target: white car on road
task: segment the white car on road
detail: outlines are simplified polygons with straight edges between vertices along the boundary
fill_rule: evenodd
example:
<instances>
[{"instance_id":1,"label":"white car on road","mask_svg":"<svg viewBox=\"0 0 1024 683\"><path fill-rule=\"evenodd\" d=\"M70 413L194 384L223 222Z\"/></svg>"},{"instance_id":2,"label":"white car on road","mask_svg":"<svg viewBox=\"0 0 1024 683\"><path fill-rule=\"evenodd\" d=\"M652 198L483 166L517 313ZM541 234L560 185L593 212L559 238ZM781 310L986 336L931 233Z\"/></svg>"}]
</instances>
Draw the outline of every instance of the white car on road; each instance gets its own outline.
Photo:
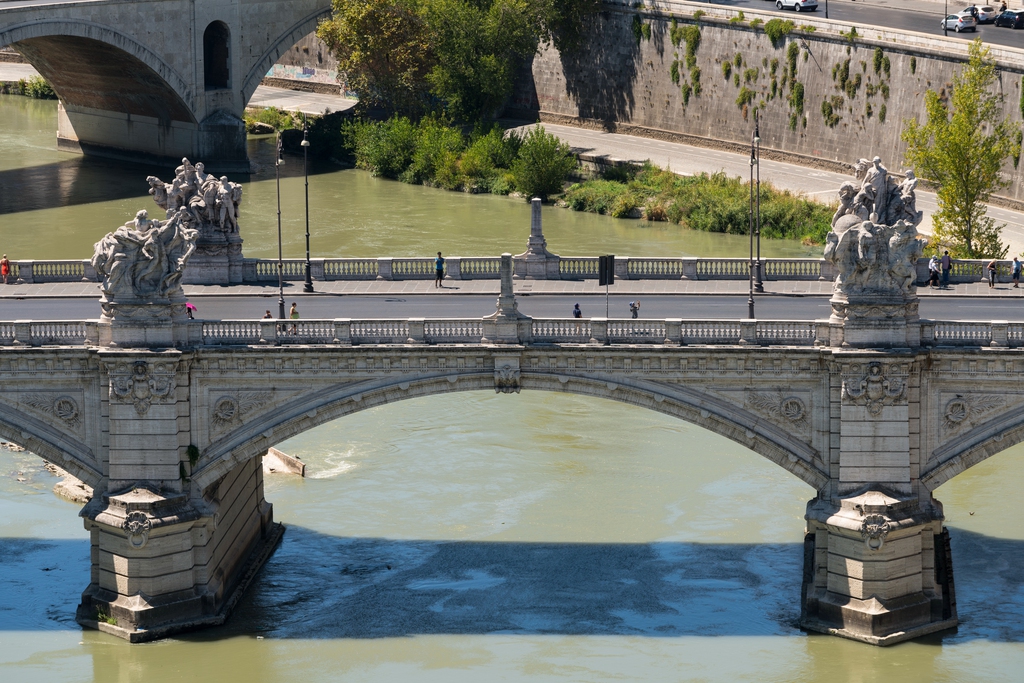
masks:
<instances>
[{"instance_id":1,"label":"white car on road","mask_svg":"<svg viewBox=\"0 0 1024 683\"><path fill-rule=\"evenodd\" d=\"M791 8L798 12L805 11L815 11L818 5L816 0L777 0L776 5L777 9L782 10L782 9Z\"/></svg>"},{"instance_id":2,"label":"white car on road","mask_svg":"<svg viewBox=\"0 0 1024 683\"><path fill-rule=\"evenodd\" d=\"M967 7L957 14L962 16L966 15L973 16L979 24L988 23L992 23L999 13L997 9L991 6L981 6L973 5Z\"/></svg>"},{"instance_id":3,"label":"white car on road","mask_svg":"<svg viewBox=\"0 0 1024 683\"><path fill-rule=\"evenodd\" d=\"M940 21L940 28L947 30L952 30L958 33L964 31L968 31L977 32L977 22L970 14L964 15L953 14Z\"/></svg>"}]
</instances>

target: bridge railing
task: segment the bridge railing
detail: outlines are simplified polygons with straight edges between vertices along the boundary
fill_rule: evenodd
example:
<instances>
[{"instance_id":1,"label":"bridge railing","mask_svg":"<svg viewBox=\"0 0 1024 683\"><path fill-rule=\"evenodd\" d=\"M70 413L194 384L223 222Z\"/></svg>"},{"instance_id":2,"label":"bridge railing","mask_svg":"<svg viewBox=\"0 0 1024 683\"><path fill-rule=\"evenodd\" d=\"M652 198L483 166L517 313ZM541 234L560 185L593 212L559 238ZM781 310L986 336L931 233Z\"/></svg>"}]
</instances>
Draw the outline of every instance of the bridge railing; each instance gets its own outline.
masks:
<instances>
[{"instance_id":1,"label":"bridge railing","mask_svg":"<svg viewBox=\"0 0 1024 683\"><path fill-rule=\"evenodd\" d=\"M741 258L616 257L616 278L626 280L747 280L749 271L749 260ZM433 257L398 258L382 258L317 258L310 261L311 278L316 281L406 280L431 280L435 275ZM22 283L98 282L97 275L89 260L12 260L12 277ZM790 281L833 280L837 274L833 265L822 259L774 258L762 260L762 278L766 281ZM456 280L499 279L500 256L465 257L446 257L446 277ZM598 256L570 256L558 258L558 278L564 280L585 280L598 278ZM243 259L243 282L257 284L275 283L278 278L278 261L274 259ZM957 284L985 281L985 260L954 261L949 282ZM305 259L285 259L281 262L284 281L302 281L305 277ZM921 259L917 265L918 284L926 284L928 279L927 259ZM999 262L999 281L1009 281L1011 261Z\"/></svg>"},{"instance_id":2,"label":"bridge railing","mask_svg":"<svg viewBox=\"0 0 1024 683\"><path fill-rule=\"evenodd\" d=\"M767 347L826 346L842 344L842 331L827 320L801 321L765 320L690 320L680 319L532 318L513 325L513 338L498 340L525 344L640 345L702 346L747 345ZM480 318L411 318L407 319L241 320L196 320L183 323L188 346L310 345L481 344L496 340L498 322ZM988 321L945 321L920 320L920 345L927 348L1000 347L1024 348L1024 322ZM98 346L101 328L99 321L16 321L0 321L0 346Z\"/></svg>"}]
</instances>

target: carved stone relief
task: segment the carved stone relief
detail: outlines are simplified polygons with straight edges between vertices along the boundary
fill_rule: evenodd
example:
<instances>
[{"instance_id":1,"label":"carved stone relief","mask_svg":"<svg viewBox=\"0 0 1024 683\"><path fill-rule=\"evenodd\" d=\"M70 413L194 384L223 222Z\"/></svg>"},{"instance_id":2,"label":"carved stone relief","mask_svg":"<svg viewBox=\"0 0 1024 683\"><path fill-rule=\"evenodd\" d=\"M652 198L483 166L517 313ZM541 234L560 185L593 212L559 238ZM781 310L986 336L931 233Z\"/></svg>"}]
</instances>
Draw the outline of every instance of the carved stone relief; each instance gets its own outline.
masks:
<instances>
[{"instance_id":1,"label":"carved stone relief","mask_svg":"<svg viewBox=\"0 0 1024 683\"><path fill-rule=\"evenodd\" d=\"M1005 401L1002 396L990 394L958 394L947 402L944 408L942 426L943 432L947 435L955 434L965 428L974 424L982 417L1005 405Z\"/></svg>"},{"instance_id":2,"label":"carved stone relief","mask_svg":"<svg viewBox=\"0 0 1024 683\"><path fill-rule=\"evenodd\" d=\"M148 516L143 511L133 511L128 513L121 527L128 533L128 542L131 547L137 550L143 548L147 544L149 533L152 527L152 523Z\"/></svg>"},{"instance_id":3,"label":"carved stone relief","mask_svg":"<svg viewBox=\"0 0 1024 683\"><path fill-rule=\"evenodd\" d=\"M794 427L804 432L810 427L807 418L808 412L804 399L779 390L771 392L763 392L751 391L747 393L745 405L765 415L784 426Z\"/></svg>"},{"instance_id":4,"label":"carved stone relief","mask_svg":"<svg viewBox=\"0 0 1024 683\"><path fill-rule=\"evenodd\" d=\"M110 371L110 401L133 404L137 413L141 416L147 413L151 405L173 403L175 399L174 394L175 384L175 363L150 363L146 361L136 361L132 363L124 362L117 363Z\"/></svg>"},{"instance_id":5,"label":"carved stone relief","mask_svg":"<svg viewBox=\"0 0 1024 683\"><path fill-rule=\"evenodd\" d=\"M211 424L214 431L220 431L228 428L233 425L240 424L245 417L270 402L274 396L274 392L266 391L253 391L251 392L240 392L228 395L224 395L214 401L211 413Z\"/></svg>"},{"instance_id":6,"label":"carved stone relief","mask_svg":"<svg viewBox=\"0 0 1024 683\"><path fill-rule=\"evenodd\" d=\"M81 410L76 399L68 395L60 394L33 393L20 396L20 402L58 420L70 429L77 430L82 426Z\"/></svg>"},{"instance_id":7,"label":"carved stone relief","mask_svg":"<svg viewBox=\"0 0 1024 683\"><path fill-rule=\"evenodd\" d=\"M496 358L494 376L496 393L503 393L508 394L515 393L519 393L521 389L521 378L518 358Z\"/></svg>"},{"instance_id":8,"label":"carved stone relief","mask_svg":"<svg viewBox=\"0 0 1024 683\"><path fill-rule=\"evenodd\" d=\"M866 546L870 549L876 551L881 549L890 530L890 524L888 519L884 516L880 514L870 514L864 517L861 528L861 534Z\"/></svg>"},{"instance_id":9,"label":"carved stone relief","mask_svg":"<svg viewBox=\"0 0 1024 683\"><path fill-rule=\"evenodd\" d=\"M845 403L867 407L869 413L873 415L881 414L882 407L904 403L906 399L906 380L895 373L897 367L885 366L879 362L872 362L863 367L856 363L850 367L850 376L844 379L842 385L842 398Z\"/></svg>"}]
</instances>

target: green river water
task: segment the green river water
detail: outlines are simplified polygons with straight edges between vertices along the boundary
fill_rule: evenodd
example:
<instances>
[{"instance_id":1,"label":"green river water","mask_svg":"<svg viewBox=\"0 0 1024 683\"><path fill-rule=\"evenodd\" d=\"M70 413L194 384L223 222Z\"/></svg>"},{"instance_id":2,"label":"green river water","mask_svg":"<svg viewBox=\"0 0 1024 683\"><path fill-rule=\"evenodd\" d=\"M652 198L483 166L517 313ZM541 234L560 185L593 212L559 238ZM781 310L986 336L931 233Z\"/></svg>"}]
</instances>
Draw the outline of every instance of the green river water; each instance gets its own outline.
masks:
<instances>
[{"instance_id":1,"label":"green river water","mask_svg":"<svg viewBox=\"0 0 1024 683\"><path fill-rule=\"evenodd\" d=\"M288 528L283 541L226 626L140 646L80 628L73 621L75 604L89 580L88 541L74 505L52 495L53 478L35 455L0 450L0 680L7 682L159 682L204 679L225 683L297 682L684 681L1016 682L1024 679L1024 503L1024 445L997 455L938 489L951 531L961 625L957 631L882 649L798 630L804 505L814 491L785 471L735 443L667 416L599 399L539 392L508 396L474 392L399 402L340 419L278 446L307 462L307 478L268 475L265 495ZM148 197L122 186L148 171L84 160L52 152L53 104L0 96L0 242L11 257L84 258L96 238L147 205ZM503 198L464 196L370 179L364 172L318 169L310 184L319 253L333 256L431 253L491 254L521 249L529 232L526 205ZM552 250L568 254L743 254L744 242L548 208L545 227ZM258 174L247 187L243 229L249 256L273 253L273 182ZM301 196L286 198L289 230L301 231ZM771 245L775 253L802 254L800 245ZM301 179L287 178L290 195L301 191ZM298 256L301 240L289 239L288 254ZM34 187L44 177L57 187Z\"/></svg>"}]
</instances>

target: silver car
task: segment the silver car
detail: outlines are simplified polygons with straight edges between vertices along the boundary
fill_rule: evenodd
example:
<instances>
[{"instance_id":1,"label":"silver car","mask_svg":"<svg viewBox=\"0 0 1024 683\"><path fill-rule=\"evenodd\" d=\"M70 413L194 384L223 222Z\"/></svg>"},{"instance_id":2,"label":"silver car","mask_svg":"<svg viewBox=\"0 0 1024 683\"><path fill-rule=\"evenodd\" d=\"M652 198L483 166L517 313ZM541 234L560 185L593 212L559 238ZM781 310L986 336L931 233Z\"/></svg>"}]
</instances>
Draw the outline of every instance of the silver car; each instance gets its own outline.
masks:
<instances>
[{"instance_id":1,"label":"silver car","mask_svg":"<svg viewBox=\"0 0 1024 683\"><path fill-rule=\"evenodd\" d=\"M940 28L947 30L952 30L958 33L964 31L971 31L976 32L977 28L977 21L970 15L961 15L953 14L940 21Z\"/></svg>"},{"instance_id":2,"label":"silver car","mask_svg":"<svg viewBox=\"0 0 1024 683\"><path fill-rule=\"evenodd\" d=\"M776 5L777 9L782 10L782 9L791 8L798 12L805 11L815 11L818 5L817 0L777 0Z\"/></svg>"}]
</instances>

